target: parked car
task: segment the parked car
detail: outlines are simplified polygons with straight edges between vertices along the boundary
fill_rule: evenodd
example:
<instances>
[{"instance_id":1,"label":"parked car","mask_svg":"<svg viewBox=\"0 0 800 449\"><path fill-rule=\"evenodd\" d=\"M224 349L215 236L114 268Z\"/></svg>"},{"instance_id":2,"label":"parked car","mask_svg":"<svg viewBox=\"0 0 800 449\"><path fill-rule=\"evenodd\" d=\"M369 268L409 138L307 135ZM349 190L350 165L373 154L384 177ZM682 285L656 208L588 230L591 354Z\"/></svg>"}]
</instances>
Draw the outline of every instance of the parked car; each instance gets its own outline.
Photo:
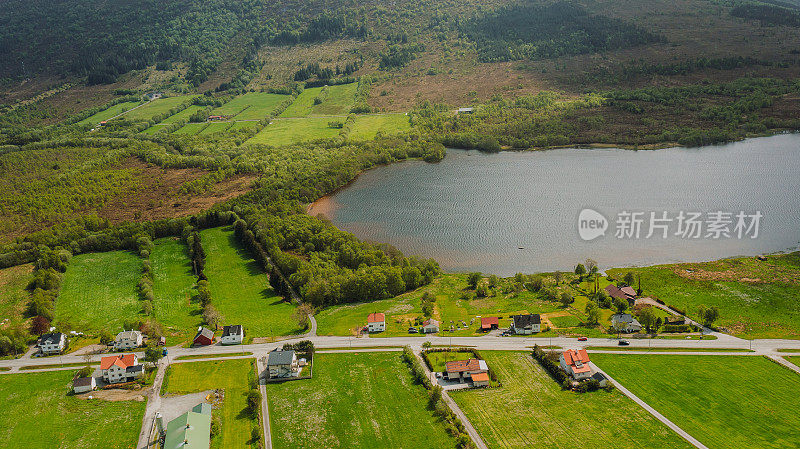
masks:
<instances>
[{"instance_id":1,"label":"parked car","mask_svg":"<svg viewBox=\"0 0 800 449\"><path fill-rule=\"evenodd\" d=\"M584 336L578 338L578 341L588 341L588 338Z\"/></svg>"},{"instance_id":2,"label":"parked car","mask_svg":"<svg viewBox=\"0 0 800 449\"><path fill-rule=\"evenodd\" d=\"M630 342L627 340L620 340L618 343L619 346L626 346L630 345Z\"/></svg>"},{"instance_id":3,"label":"parked car","mask_svg":"<svg viewBox=\"0 0 800 449\"><path fill-rule=\"evenodd\" d=\"M410 334L414 334L419 332L418 331L415 327L411 327L408 329L408 333Z\"/></svg>"}]
</instances>

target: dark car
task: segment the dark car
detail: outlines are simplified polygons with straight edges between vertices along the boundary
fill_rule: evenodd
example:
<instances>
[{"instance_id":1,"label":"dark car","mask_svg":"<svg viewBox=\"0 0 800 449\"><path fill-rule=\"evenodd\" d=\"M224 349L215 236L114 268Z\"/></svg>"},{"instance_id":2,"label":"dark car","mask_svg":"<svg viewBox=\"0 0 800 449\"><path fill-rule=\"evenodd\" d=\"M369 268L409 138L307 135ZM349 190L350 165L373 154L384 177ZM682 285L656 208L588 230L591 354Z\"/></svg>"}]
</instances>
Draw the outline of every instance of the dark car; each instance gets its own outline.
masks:
<instances>
[{"instance_id":1,"label":"dark car","mask_svg":"<svg viewBox=\"0 0 800 449\"><path fill-rule=\"evenodd\" d=\"M630 342L626 340L620 340L618 343L619 346L626 346L630 345Z\"/></svg>"}]
</instances>

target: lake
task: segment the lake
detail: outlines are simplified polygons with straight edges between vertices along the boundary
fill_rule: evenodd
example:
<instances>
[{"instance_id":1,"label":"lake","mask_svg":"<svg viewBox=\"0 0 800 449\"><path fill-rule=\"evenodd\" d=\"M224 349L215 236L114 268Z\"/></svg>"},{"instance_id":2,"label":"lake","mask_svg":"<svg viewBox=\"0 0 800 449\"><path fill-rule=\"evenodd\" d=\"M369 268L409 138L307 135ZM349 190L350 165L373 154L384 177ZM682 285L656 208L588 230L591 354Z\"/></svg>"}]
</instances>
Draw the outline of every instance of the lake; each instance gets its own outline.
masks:
<instances>
[{"instance_id":1,"label":"lake","mask_svg":"<svg viewBox=\"0 0 800 449\"><path fill-rule=\"evenodd\" d=\"M603 268L691 261L702 261L740 255L752 255L797 249L800 239L800 134L784 134L715 146L639 151L616 149L563 149L492 154L451 149L440 163L408 161L368 170L349 186L313 204L308 213L325 215L337 226L365 240L390 243L406 253L435 258L445 271L478 271L500 275L572 269L576 263L592 257ZM579 231L579 216L584 208L599 212L609 226L606 233L592 240L584 240ZM699 212L700 238L678 231L697 230L678 217L683 210L685 218ZM632 223L640 223L640 237L635 239ZM656 225L650 238L646 238L652 223ZM590 212L580 218L598 218ZM738 213L744 213L739 227ZM582 225L591 232L588 221ZM726 229L730 238L719 232Z\"/></svg>"}]
</instances>

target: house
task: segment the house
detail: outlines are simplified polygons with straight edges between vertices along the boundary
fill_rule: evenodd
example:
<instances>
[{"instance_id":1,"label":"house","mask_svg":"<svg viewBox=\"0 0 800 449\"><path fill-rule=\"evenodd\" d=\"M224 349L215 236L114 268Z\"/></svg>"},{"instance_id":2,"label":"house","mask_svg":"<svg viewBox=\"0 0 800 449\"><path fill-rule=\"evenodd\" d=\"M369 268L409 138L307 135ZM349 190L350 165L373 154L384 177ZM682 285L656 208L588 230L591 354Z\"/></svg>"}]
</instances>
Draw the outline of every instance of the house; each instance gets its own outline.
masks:
<instances>
[{"instance_id":1,"label":"house","mask_svg":"<svg viewBox=\"0 0 800 449\"><path fill-rule=\"evenodd\" d=\"M369 313L367 323L367 328L368 332L381 332L385 331L385 313Z\"/></svg>"},{"instance_id":2,"label":"house","mask_svg":"<svg viewBox=\"0 0 800 449\"><path fill-rule=\"evenodd\" d=\"M94 377L79 377L74 379L73 384L73 390L75 394L79 394L91 391L96 388L96 382Z\"/></svg>"},{"instance_id":3,"label":"house","mask_svg":"<svg viewBox=\"0 0 800 449\"><path fill-rule=\"evenodd\" d=\"M445 366L446 367L445 376L448 380L456 380L460 382L465 382L468 377L471 381L473 375L488 372L488 366L484 360L474 359L468 359L466 360L459 360L447 362Z\"/></svg>"},{"instance_id":4,"label":"house","mask_svg":"<svg viewBox=\"0 0 800 449\"><path fill-rule=\"evenodd\" d=\"M605 289L609 296L620 300L624 300L628 302L630 307L635 306L636 292L633 288L628 286L621 288L618 287L613 284L609 284Z\"/></svg>"},{"instance_id":5,"label":"house","mask_svg":"<svg viewBox=\"0 0 800 449\"><path fill-rule=\"evenodd\" d=\"M210 404L204 403L200 403L189 411L169 422L165 427L163 424L163 418L159 413L157 416L157 425L159 430L160 436L163 440L162 449L207 449L210 447L212 414L212 408Z\"/></svg>"},{"instance_id":6,"label":"house","mask_svg":"<svg viewBox=\"0 0 800 449\"><path fill-rule=\"evenodd\" d=\"M423 322L423 324L422 329L423 333L435 333L439 332L439 322L436 320L432 319L428 319Z\"/></svg>"},{"instance_id":7,"label":"house","mask_svg":"<svg viewBox=\"0 0 800 449\"><path fill-rule=\"evenodd\" d=\"M620 332L629 333L638 332L642 330L642 326L632 315L628 314L616 314L611 316L612 327Z\"/></svg>"},{"instance_id":8,"label":"house","mask_svg":"<svg viewBox=\"0 0 800 449\"><path fill-rule=\"evenodd\" d=\"M243 325L229 325L223 327L223 331L221 339L221 344L225 345L229 345L242 344L244 336Z\"/></svg>"},{"instance_id":9,"label":"house","mask_svg":"<svg viewBox=\"0 0 800 449\"><path fill-rule=\"evenodd\" d=\"M45 355L59 354L64 351L67 345L67 338L65 334L61 333L49 333L41 336L39 344L40 351Z\"/></svg>"},{"instance_id":10,"label":"house","mask_svg":"<svg viewBox=\"0 0 800 449\"><path fill-rule=\"evenodd\" d=\"M142 376L143 372L143 366L138 363L138 357L134 354L129 354L125 355L118 355L102 357L100 367L103 379L109 383L119 383L132 381Z\"/></svg>"},{"instance_id":11,"label":"house","mask_svg":"<svg viewBox=\"0 0 800 449\"><path fill-rule=\"evenodd\" d=\"M527 335L540 332L541 330L541 318L539 314L529 314L525 315L514 315L512 327L515 334L522 335Z\"/></svg>"},{"instance_id":12,"label":"house","mask_svg":"<svg viewBox=\"0 0 800 449\"><path fill-rule=\"evenodd\" d=\"M201 345L205 346L208 345L212 345L214 341L214 333L210 329L203 327L199 327L196 335L193 340L193 345Z\"/></svg>"},{"instance_id":13,"label":"house","mask_svg":"<svg viewBox=\"0 0 800 449\"><path fill-rule=\"evenodd\" d=\"M300 367L295 351L291 350L281 350L275 349L268 354L267 368L270 378L280 378L299 377Z\"/></svg>"},{"instance_id":14,"label":"house","mask_svg":"<svg viewBox=\"0 0 800 449\"><path fill-rule=\"evenodd\" d=\"M161 98L163 95L163 93L161 92L150 92L145 95L145 98L149 101L150 101Z\"/></svg>"},{"instance_id":15,"label":"house","mask_svg":"<svg viewBox=\"0 0 800 449\"><path fill-rule=\"evenodd\" d=\"M137 348L142 346L143 341L143 337L141 332L133 330L121 332L116 336L114 344L114 348L117 350L127 350Z\"/></svg>"},{"instance_id":16,"label":"house","mask_svg":"<svg viewBox=\"0 0 800 449\"><path fill-rule=\"evenodd\" d=\"M485 331L487 332L493 329L498 329L499 325L499 317L481 317L481 331Z\"/></svg>"},{"instance_id":17,"label":"house","mask_svg":"<svg viewBox=\"0 0 800 449\"><path fill-rule=\"evenodd\" d=\"M591 376L591 380L596 380L601 388L605 388L608 384L608 379L603 373L597 372Z\"/></svg>"},{"instance_id":18,"label":"house","mask_svg":"<svg viewBox=\"0 0 800 449\"><path fill-rule=\"evenodd\" d=\"M592 374L589 364L589 356L585 349L576 350L571 349L563 352L561 355L559 360L561 368L571 377L576 380L581 380L589 378Z\"/></svg>"},{"instance_id":19,"label":"house","mask_svg":"<svg viewBox=\"0 0 800 449\"><path fill-rule=\"evenodd\" d=\"M489 385L489 380L490 380L489 376L487 372L480 373L472 374L471 379L474 387L484 387Z\"/></svg>"}]
</instances>

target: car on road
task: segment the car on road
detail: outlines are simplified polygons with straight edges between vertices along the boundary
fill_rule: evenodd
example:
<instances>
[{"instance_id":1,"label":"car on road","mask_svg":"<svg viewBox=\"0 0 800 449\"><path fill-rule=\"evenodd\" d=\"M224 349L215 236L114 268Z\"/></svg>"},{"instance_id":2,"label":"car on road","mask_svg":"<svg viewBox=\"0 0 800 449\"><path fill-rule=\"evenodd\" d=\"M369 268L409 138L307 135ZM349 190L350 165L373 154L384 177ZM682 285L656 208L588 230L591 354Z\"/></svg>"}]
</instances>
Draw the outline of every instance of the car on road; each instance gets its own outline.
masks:
<instances>
[{"instance_id":1,"label":"car on road","mask_svg":"<svg viewBox=\"0 0 800 449\"><path fill-rule=\"evenodd\" d=\"M418 331L415 327L411 327L408 329L408 333L410 334L414 334L418 333Z\"/></svg>"},{"instance_id":2,"label":"car on road","mask_svg":"<svg viewBox=\"0 0 800 449\"><path fill-rule=\"evenodd\" d=\"M627 340L620 340L618 343L619 346L626 346L630 345L630 342Z\"/></svg>"},{"instance_id":3,"label":"car on road","mask_svg":"<svg viewBox=\"0 0 800 449\"><path fill-rule=\"evenodd\" d=\"M584 336L578 338L578 341L588 341L588 338Z\"/></svg>"}]
</instances>

